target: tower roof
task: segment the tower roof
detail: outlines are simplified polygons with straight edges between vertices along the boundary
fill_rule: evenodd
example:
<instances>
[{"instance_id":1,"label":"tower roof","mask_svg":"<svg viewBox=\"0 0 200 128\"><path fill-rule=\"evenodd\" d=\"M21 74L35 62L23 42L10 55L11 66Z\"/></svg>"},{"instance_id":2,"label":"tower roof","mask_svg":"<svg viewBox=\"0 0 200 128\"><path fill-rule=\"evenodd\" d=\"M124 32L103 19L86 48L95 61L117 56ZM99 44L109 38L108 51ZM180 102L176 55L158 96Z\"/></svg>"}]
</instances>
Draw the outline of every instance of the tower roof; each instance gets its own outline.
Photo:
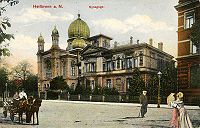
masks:
<instances>
[{"instance_id":1,"label":"tower roof","mask_svg":"<svg viewBox=\"0 0 200 128\"><path fill-rule=\"evenodd\" d=\"M76 38L78 37L86 39L90 36L90 31L88 25L80 18L80 14L78 14L78 18L70 24L69 28L68 29L68 37L71 38Z\"/></svg>"},{"instance_id":2,"label":"tower roof","mask_svg":"<svg viewBox=\"0 0 200 128\"><path fill-rule=\"evenodd\" d=\"M58 35L59 34L57 29L55 25L54 28L52 31L52 35Z\"/></svg>"},{"instance_id":3,"label":"tower roof","mask_svg":"<svg viewBox=\"0 0 200 128\"><path fill-rule=\"evenodd\" d=\"M44 39L41 33L40 34L39 38L38 36L38 41L36 42L44 42Z\"/></svg>"}]
</instances>

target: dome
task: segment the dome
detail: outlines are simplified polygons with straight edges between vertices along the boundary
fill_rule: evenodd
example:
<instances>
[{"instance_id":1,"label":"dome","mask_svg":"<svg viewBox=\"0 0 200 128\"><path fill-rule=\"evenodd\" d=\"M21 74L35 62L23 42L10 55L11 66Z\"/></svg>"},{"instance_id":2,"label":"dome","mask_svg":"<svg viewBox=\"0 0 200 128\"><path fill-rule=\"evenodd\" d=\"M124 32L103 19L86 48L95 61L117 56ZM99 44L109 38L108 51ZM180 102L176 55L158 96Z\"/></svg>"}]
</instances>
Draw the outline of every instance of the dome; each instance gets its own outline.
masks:
<instances>
[{"instance_id":1,"label":"dome","mask_svg":"<svg viewBox=\"0 0 200 128\"><path fill-rule=\"evenodd\" d=\"M38 38L38 42L44 42L44 39L42 35L40 33L40 36Z\"/></svg>"},{"instance_id":2,"label":"dome","mask_svg":"<svg viewBox=\"0 0 200 128\"><path fill-rule=\"evenodd\" d=\"M88 25L81 19L80 18L80 14L78 14L78 18L70 24L68 31L68 37L71 38L76 38L78 37L86 39L90 36L90 31Z\"/></svg>"},{"instance_id":3,"label":"dome","mask_svg":"<svg viewBox=\"0 0 200 128\"><path fill-rule=\"evenodd\" d=\"M59 34L57 28L56 27L56 25L52 31L52 35L58 35Z\"/></svg>"},{"instance_id":4,"label":"dome","mask_svg":"<svg viewBox=\"0 0 200 128\"><path fill-rule=\"evenodd\" d=\"M85 46L85 41L84 40L80 38L77 38L73 40L72 43L72 47L73 49L78 48L84 48Z\"/></svg>"}]
</instances>

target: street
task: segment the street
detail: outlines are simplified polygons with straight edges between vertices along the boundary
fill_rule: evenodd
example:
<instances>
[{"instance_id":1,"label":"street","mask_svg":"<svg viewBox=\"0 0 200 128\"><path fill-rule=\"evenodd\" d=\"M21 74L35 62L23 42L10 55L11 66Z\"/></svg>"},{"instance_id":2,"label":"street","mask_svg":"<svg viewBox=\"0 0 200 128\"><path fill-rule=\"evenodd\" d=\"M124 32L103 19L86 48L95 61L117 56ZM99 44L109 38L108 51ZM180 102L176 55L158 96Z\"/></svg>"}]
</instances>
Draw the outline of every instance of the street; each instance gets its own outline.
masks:
<instances>
[{"instance_id":1,"label":"street","mask_svg":"<svg viewBox=\"0 0 200 128\"><path fill-rule=\"evenodd\" d=\"M0 128L40 128L96 128L152 128L168 128L172 109L164 107L158 108L154 107L157 105L149 105L147 115L146 113L145 118L138 118L139 111L140 109L139 104L123 103L125 104L119 103L102 103L92 102L94 103L89 102L67 101L58 101L60 100L52 101L47 101L43 100L42 105L40 109L39 116L39 125L32 125L28 124L20 125L16 123L11 123L8 117L7 119L2 118L2 108L1 111L0 124ZM189 108L189 105L187 109L192 121L194 128L200 127L200 110L197 106Z\"/></svg>"}]
</instances>

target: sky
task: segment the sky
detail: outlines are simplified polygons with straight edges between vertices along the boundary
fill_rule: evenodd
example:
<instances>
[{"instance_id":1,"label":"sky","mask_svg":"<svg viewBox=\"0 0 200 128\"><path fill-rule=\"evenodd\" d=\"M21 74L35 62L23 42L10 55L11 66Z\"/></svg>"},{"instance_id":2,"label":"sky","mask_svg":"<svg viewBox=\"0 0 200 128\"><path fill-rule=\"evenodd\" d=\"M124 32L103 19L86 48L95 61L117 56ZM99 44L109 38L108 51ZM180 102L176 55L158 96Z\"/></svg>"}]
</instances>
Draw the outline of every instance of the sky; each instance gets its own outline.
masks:
<instances>
[{"instance_id":1,"label":"sky","mask_svg":"<svg viewBox=\"0 0 200 128\"><path fill-rule=\"evenodd\" d=\"M125 44L129 42L131 35L135 43L138 38L140 42L148 42L149 38L153 38L153 46L157 47L157 43L163 42L164 46L164 51L172 55L176 58L177 56L177 13L174 6L178 4L178 0L19 0L19 4L11 7L7 5L6 9L7 11L2 14L3 18L5 16L9 17L12 27L6 31L14 34L15 39L9 42L9 48L11 52L11 56L4 59L5 62L11 67L15 65L21 61L26 60L32 65L32 70L37 74L37 39L41 33L45 41L45 50L49 50L52 44L51 37L51 33L55 25L58 30L60 35L59 42L59 47L66 50L68 35L68 28L71 22L78 18L77 17L78 12L80 13L81 17L88 25L90 29L90 35L103 34L113 38L112 43L116 40L119 44ZM33 5L57 6L61 4L62 8L33 8ZM91 8L89 7L100 6L104 8Z\"/></svg>"}]
</instances>

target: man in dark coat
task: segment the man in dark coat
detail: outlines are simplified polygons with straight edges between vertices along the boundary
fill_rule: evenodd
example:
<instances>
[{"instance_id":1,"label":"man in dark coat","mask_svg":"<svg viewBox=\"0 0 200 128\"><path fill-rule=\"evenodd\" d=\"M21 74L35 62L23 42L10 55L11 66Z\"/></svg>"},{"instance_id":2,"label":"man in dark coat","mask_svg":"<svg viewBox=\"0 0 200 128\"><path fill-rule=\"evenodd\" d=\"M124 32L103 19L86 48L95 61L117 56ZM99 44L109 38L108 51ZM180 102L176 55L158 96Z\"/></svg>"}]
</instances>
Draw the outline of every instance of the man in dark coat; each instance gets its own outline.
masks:
<instances>
[{"instance_id":1,"label":"man in dark coat","mask_svg":"<svg viewBox=\"0 0 200 128\"><path fill-rule=\"evenodd\" d=\"M139 100L140 99L141 108L140 112L141 114L142 119L143 118L147 111L148 100L146 95L147 91L143 91L142 95L141 93Z\"/></svg>"}]
</instances>

